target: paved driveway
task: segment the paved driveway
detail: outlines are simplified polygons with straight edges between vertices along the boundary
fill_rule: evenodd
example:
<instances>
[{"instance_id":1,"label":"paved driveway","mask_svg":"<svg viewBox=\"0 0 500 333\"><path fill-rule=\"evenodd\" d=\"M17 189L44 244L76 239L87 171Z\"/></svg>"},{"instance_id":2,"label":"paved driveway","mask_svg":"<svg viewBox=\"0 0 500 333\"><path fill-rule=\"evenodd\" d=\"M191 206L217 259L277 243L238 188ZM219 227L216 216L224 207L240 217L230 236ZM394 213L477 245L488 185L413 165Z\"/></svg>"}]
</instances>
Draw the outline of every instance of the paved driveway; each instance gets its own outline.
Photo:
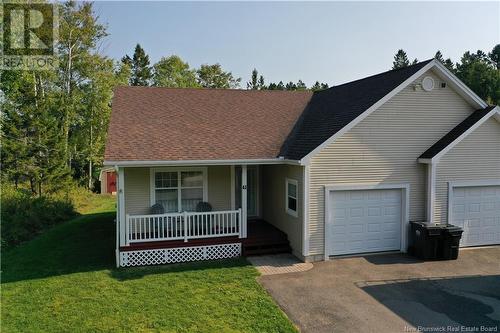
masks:
<instances>
[{"instance_id":1,"label":"paved driveway","mask_svg":"<svg viewBox=\"0 0 500 333\"><path fill-rule=\"evenodd\" d=\"M493 332L500 332L500 247L462 250L457 261L444 261L422 262L412 258L397 254L338 259L327 262L315 263L313 268L306 272L261 276L260 281L290 317L303 332L412 332L418 327L425 329L436 328L451 331L456 328L458 332L465 332L466 327L472 329L491 328Z\"/></svg>"}]
</instances>

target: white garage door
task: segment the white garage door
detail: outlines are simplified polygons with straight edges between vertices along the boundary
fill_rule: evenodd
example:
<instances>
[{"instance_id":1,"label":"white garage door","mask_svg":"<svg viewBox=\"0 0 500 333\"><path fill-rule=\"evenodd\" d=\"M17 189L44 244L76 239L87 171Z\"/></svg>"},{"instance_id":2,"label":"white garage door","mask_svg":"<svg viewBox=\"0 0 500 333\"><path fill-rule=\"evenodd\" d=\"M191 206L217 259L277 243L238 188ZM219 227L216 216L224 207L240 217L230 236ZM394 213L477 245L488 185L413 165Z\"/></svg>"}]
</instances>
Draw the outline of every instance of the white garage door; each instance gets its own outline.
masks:
<instances>
[{"instance_id":1,"label":"white garage door","mask_svg":"<svg viewBox=\"0 0 500 333\"><path fill-rule=\"evenodd\" d=\"M398 189L383 189L377 190L332 191L329 197L329 205L328 229L329 255L337 255L384 251L399 250L401 242L402 207L402 191Z\"/></svg>"},{"instance_id":2,"label":"white garage door","mask_svg":"<svg viewBox=\"0 0 500 333\"><path fill-rule=\"evenodd\" d=\"M481 186L479 187L453 187L451 219L450 223L462 227L464 230L461 241L461 246L474 246L500 244L500 186Z\"/></svg>"}]
</instances>

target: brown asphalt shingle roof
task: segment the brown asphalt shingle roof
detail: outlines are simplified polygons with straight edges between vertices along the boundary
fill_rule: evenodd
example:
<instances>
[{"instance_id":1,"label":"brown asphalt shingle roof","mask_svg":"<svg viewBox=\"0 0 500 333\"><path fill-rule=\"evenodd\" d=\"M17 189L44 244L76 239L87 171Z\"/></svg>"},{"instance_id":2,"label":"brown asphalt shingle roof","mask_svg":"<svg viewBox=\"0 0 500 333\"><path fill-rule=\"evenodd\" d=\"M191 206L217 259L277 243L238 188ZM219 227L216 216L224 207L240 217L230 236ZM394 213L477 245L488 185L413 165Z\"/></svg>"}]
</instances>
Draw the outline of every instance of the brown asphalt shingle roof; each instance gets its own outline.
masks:
<instances>
[{"instance_id":1,"label":"brown asphalt shingle roof","mask_svg":"<svg viewBox=\"0 0 500 333\"><path fill-rule=\"evenodd\" d=\"M312 92L266 91L158 88L144 87L120 87L115 90L104 160L110 161L206 160L225 159L264 159L277 157L284 142L312 96Z\"/></svg>"}]
</instances>

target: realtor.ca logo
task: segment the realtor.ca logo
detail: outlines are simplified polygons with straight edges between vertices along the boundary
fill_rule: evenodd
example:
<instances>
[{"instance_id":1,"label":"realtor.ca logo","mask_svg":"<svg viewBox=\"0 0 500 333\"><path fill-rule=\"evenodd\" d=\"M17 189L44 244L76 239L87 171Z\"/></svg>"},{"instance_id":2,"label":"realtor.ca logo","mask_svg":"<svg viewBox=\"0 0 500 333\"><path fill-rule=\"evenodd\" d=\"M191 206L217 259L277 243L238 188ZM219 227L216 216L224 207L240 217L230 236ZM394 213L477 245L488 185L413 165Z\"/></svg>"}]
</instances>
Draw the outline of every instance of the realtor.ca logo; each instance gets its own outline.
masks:
<instances>
[{"instance_id":1,"label":"realtor.ca logo","mask_svg":"<svg viewBox=\"0 0 500 333\"><path fill-rule=\"evenodd\" d=\"M57 68L57 59L54 55L54 50L57 38L57 6L49 3L25 2L7 2L3 1L1 7L2 15L1 34L0 69L5 70L53 70Z\"/></svg>"}]
</instances>

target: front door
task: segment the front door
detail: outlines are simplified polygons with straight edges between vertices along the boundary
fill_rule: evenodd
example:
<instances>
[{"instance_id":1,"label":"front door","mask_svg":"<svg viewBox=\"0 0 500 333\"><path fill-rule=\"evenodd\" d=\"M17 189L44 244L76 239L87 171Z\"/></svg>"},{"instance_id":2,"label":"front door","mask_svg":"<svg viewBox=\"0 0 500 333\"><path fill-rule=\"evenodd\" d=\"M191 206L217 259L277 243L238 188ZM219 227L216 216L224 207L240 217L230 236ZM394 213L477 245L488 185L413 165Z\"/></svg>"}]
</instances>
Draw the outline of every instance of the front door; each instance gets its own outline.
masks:
<instances>
[{"instance_id":1,"label":"front door","mask_svg":"<svg viewBox=\"0 0 500 333\"><path fill-rule=\"evenodd\" d=\"M259 175L258 170L258 166L248 166L247 169L247 217L258 217L258 181ZM235 172L236 179L235 184L236 188L235 189L236 208L241 208L241 183L242 178L241 167L237 166L236 165Z\"/></svg>"}]
</instances>

